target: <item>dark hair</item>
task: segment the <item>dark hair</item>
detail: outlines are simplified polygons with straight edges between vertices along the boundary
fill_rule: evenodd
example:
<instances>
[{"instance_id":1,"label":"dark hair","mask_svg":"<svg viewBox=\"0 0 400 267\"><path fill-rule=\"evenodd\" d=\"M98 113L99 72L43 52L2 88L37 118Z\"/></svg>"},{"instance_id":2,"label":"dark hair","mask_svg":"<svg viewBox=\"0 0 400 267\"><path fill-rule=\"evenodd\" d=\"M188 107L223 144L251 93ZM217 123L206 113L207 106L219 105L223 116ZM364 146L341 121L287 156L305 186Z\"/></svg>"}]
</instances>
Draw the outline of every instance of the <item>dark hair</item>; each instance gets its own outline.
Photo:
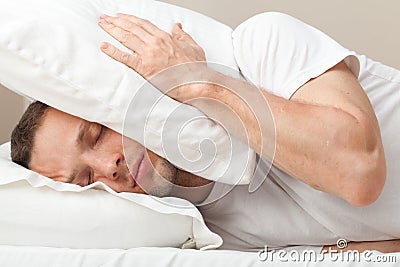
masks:
<instances>
[{"instance_id":1,"label":"dark hair","mask_svg":"<svg viewBox=\"0 0 400 267\"><path fill-rule=\"evenodd\" d=\"M49 108L49 106L41 102L37 101L30 104L22 116L19 122L14 129L11 135L11 155L12 161L26 168L28 168L31 158L34 143L34 139L36 131L38 127L41 123L44 116Z\"/></svg>"}]
</instances>

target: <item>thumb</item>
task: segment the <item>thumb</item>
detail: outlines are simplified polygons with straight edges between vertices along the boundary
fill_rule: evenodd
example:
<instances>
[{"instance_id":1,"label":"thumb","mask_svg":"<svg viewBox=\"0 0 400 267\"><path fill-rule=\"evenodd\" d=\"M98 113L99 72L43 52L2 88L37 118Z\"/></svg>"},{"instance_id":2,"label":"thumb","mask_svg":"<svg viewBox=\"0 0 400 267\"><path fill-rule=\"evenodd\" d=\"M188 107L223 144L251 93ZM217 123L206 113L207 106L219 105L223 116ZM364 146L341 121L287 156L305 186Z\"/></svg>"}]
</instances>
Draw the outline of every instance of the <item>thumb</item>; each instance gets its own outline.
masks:
<instances>
[{"instance_id":1,"label":"thumb","mask_svg":"<svg viewBox=\"0 0 400 267\"><path fill-rule=\"evenodd\" d=\"M182 29L182 24L180 23L175 23L172 28L172 35L175 37L179 37L183 35L184 33L184 31Z\"/></svg>"},{"instance_id":2,"label":"thumb","mask_svg":"<svg viewBox=\"0 0 400 267\"><path fill-rule=\"evenodd\" d=\"M193 38L182 29L182 24L180 23L175 23L173 27L172 28L172 37L174 37L176 39L184 41L194 42Z\"/></svg>"},{"instance_id":3,"label":"thumb","mask_svg":"<svg viewBox=\"0 0 400 267\"><path fill-rule=\"evenodd\" d=\"M182 24L180 23L175 23L172 30L172 37L178 40L184 41L192 45L197 45L197 44L193 38L187 33L182 29Z\"/></svg>"}]
</instances>

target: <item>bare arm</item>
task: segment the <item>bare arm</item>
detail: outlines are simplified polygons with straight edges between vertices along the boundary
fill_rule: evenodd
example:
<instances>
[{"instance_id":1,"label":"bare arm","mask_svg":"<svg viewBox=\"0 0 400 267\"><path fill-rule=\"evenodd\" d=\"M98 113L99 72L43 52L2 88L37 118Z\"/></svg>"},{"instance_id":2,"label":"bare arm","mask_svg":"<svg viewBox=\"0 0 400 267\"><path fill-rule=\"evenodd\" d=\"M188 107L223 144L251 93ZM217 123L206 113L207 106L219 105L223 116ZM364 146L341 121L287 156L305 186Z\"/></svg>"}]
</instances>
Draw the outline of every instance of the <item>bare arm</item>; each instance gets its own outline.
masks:
<instances>
[{"instance_id":1,"label":"bare arm","mask_svg":"<svg viewBox=\"0 0 400 267\"><path fill-rule=\"evenodd\" d=\"M384 253L389 253L400 252L400 240L398 239L396 240L379 241L361 242L349 242L347 246L346 247L342 249L337 249L339 248L335 245L329 246L324 246L322 252L323 253L346 251L354 251L363 252L367 250L375 250Z\"/></svg>"},{"instance_id":2,"label":"bare arm","mask_svg":"<svg viewBox=\"0 0 400 267\"><path fill-rule=\"evenodd\" d=\"M230 88L239 88L247 92L261 93L270 105L276 128L276 148L274 164L295 178L319 190L336 195L357 206L368 205L377 199L384 185L386 176L385 161L379 127L374 112L368 99L358 82L344 63L340 63L320 76L308 82L297 91L289 101L242 82L205 68L201 70L211 77L215 83L231 84ZM100 23L101 27L129 48L136 51L136 55L127 54L110 45L102 46L103 52L139 72L144 78L149 79L156 73L168 67L187 62L205 60L204 53L192 38L175 25L172 35L167 34L148 22L132 16L123 15L116 18L108 17ZM182 102L199 97L204 97L222 102L237 113L244 125L249 137L251 147L260 154L265 151L271 151L270 147L275 131L272 127L266 131L261 132L251 108L234 93L216 85L207 84L199 85L195 84L182 87L169 95ZM208 115L215 111L202 105L196 106ZM238 137L242 137L244 133L234 132ZM273 155L262 154L268 159Z\"/></svg>"},{"instance_id":3,"label":"bare arm","mask_svg":"<svg viewBox=\"0 0 400 267\"><path fill-rule=\"evenodd\" d=\"M293 96L290 101L264 91L262 92L271 109L275 124L276 132L276 148L274 160L274 165L291 175L316 189L337 195L354 205L361 206L369 204L377 199L384 185L386 176L385 160L379 127L374 112L368 99L360 85L345 64L341 62L330 70L301 87ZM259 144L263 141L265 151L271 151L265 147L271 144L267 142L272 138L272 132L265 132L261 135L256 121L252 115L251 111L241 99L223 88L202 91L208 94L204 97L216 99L223 102L239 114L246 127L254 151L260 152ZM219 74L219 79L231 80L232 88L239 87L249 90L259 90L247 84Z\"/></svg>"}]
</instances>

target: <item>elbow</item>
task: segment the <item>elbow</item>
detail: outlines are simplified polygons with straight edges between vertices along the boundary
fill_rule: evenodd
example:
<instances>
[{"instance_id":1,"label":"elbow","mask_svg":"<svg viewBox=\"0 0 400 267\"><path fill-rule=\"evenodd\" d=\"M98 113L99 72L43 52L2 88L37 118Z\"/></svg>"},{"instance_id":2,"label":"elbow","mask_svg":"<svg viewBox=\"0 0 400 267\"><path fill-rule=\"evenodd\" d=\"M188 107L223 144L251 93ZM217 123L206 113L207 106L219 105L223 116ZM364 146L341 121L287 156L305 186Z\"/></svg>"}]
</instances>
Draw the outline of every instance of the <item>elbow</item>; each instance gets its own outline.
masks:
<instances>
[{"instance_id":1,"label":"elbow","mask_svg":"<svg viewBox=\"0 0 400 267\"><path fill-rule=\"evenodd\" d=\"M367 206L373 204L378 199L382 192L386 181L386 163L383 151L383 149L378 149L381 151L375 151L362 156L362 159L358 163L353 165L353 169L350 175L352 175L345 180L351 181L349 186L346 186L347 190L344 190L345 196L345 200L354 206L361 207Z\"/></svg>"},{"instance_id":2,"label":"elbow","mask_svg":"<svg viewBox=\"0 0 400 267\"><path fill-rule=\"evenodd\" d=\"M342 183L344 199L353 206L362 207L370 205L376 201L382 193L386 180L386 161L379 129L372 127L370 120L364 119L359 120L357 135L358 143L348 159L347 171L343 178Z\"/></svg>"},{"instance_id":3,"label":"elbow","mask_svg":"<svg viewBox=\"0 0 400 267\"><path fill-rule=\"evenodd\" d=\"M374 203L379 197L382 191L385 178L382 176L378 176L374 177L377 182L365 182L360 185L356 185L348 191L346 201L350 203L353 206L359 207L363 207L368 206Z\"/></svg>"}]
</instances>

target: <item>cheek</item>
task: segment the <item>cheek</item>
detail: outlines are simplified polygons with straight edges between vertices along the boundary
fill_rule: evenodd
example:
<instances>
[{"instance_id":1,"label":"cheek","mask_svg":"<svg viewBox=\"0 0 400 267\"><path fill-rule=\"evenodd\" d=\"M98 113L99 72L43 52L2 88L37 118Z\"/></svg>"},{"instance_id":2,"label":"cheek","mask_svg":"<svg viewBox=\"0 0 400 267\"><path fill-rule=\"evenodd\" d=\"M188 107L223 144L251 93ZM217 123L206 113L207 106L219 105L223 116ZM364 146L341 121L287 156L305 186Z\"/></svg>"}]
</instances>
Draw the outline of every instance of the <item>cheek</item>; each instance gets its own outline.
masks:
<instances>
[{"instance_id":1,"label":"cheek","mask_svg":"<svg viewBox=\"0 0 400 267\"><path fill-rule=\"evenodd\" d=\"M122 136L118 133L111 130L108 130L105 135L103 141L103 148L105 148L109 150L118 150L122 151L123 147L123 143Z\"/></svg>"},{"instance_id":2,"label":"cheek","mask_svg":"<svg viewBox=\"0 0 400 267\"><path fill-rule=\"evenodd\" d=\"M149 150L146 150L147 155L153 167L156 166L157 162L160 158L158 155Z\"/></svg>"},{"instance_id":3,"label":"cheek","mask_svg":"<svg viewBox=\"0 0 400 267\"><path fill-rule=\"evenodd\" d=\"M125 138L120 137L122 136L118 134L118 137L117 135L113 135L112 137L114 144L115 145L120 147L124 149L126 151L125 152L136 155L137 154L142 154L145 150L144 146L143 146L139 143L129 138L123 137Z\"/></svg>"}]
</instances>

